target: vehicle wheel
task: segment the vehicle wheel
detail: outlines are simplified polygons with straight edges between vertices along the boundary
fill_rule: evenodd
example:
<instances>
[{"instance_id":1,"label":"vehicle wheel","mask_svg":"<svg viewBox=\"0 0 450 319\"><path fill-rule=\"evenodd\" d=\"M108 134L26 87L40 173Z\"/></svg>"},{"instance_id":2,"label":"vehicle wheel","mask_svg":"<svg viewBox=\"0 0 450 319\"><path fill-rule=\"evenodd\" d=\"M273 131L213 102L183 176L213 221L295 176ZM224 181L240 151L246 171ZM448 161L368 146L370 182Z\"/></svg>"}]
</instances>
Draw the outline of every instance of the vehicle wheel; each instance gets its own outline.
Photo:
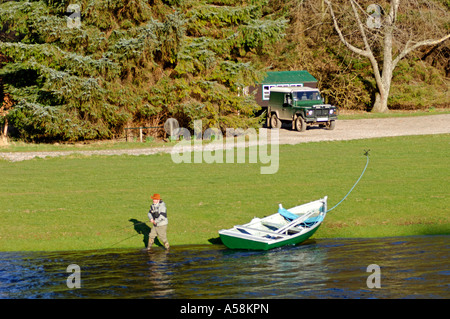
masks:
<instances>
[{"instance_id":1,"label":"vehicle wheel","mask_svg":"<svg viewBox=\"0 0 450 319\"><path fill-rule=\"evenodd\" d=\"M282 124L281 120L279 119L275 113L271 116L270 124L271 128L277 128L277 129L281 128Z\"/></svg>"},{"instance_id":2,"label":"vehicle wheel","mask_svg":"<svg viewBox=\"0 0 450 319\"><path fill-rule=\"evenodd\" d=\"M336 125L335 120L332 120L328 122L326 127L328 131L329 130L334 130L335 126Z\"/></svg>"},{"instance_id":3,"label":"vehicle wheel","mask_svg":"<svg viewBox=\"0 0 450 319\"><path fill-rule=\"evenodd\" d=\"M306 124L304 120L301 116L298 116L295 120L295 126L296 130L300 132L304 132L306 129Z\"/></svg>"}]
</instances>

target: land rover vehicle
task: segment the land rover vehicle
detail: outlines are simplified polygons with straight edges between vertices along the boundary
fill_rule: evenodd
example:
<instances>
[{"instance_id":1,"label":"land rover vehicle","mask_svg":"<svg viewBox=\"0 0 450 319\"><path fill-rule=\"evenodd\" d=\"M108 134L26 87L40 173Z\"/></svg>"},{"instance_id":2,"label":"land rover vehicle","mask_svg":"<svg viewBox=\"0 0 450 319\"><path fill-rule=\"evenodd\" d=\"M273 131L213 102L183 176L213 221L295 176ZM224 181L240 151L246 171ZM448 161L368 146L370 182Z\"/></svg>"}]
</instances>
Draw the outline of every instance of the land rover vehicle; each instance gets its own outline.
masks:
<instances>
[{"instance_id":1,"label":"land rover vehicle","mask_svg":"<svg viewBox=\"0 0 450 319\"><path fill-rule=\"evenodd\" d=\"M270 128L280 128L283 122L288 121L292 123L292 128L300 132L305 131L308 126L317 125L331 130L335 128L335 122L337 119L337 108L329 104L325 104L318 89L305 87L275 87L270 89L270 97L267 112L267 126Z\"/></svg>"}]
</instances>

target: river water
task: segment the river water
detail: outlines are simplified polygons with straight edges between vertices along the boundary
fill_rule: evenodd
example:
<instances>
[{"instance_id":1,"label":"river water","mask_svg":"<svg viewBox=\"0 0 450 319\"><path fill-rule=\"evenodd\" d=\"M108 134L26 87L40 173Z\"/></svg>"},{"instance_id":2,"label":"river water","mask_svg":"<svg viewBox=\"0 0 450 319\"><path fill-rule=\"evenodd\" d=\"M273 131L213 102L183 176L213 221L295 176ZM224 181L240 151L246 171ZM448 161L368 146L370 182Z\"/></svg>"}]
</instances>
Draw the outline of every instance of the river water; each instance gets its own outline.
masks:
<instances>
[{"instance_id":1,"label":"river water","mask_svg":"<svg viewBox=\"0 0 450 319\"><path fill-rule=\"evenodd\" d=\"M171 248L169 252L157 247L150 252L133 249L115 249L91 251L45 252L0 252L0 298L7 299L30 298L34 299L117 298L224 299L304 298L308 299L321 298L333 299L350 298L425 298L446 299L450 297L449 236L414 236L370 239L322 239L310 240L301 245L281 248L265 252L228 250L221 245L180 246ZM68 265L78 265L79 271L67 271ZM72 286L79 283L80 288Z\"/></svg>"}]
</instances>

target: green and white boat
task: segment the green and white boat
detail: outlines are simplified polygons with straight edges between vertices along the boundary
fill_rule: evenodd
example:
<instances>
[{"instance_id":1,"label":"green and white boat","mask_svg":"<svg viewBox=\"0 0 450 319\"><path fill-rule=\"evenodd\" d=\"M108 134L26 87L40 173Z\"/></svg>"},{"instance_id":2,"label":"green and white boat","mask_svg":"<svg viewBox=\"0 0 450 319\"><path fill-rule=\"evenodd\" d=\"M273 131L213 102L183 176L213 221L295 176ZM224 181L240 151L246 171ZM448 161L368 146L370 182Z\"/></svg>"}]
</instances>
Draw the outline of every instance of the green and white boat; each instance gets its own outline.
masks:
<instances>
[{"instance_id":1,"label":"green and white boat","mask_svg":"<svg viewBox=\"0 0 450 319\"><path fill-rule=\"evenodd\" d=\"M327 197L288 209L284 209L281 204L277 213L271 215L263 218L254 218L249 223L242 225L237 225L232 228L218 231L224 245L231 249L263 250L267 250L287 245L295 245L303 242L312 236L318 229L326 216L327 210Z\"/></svg>"}]
</instances>

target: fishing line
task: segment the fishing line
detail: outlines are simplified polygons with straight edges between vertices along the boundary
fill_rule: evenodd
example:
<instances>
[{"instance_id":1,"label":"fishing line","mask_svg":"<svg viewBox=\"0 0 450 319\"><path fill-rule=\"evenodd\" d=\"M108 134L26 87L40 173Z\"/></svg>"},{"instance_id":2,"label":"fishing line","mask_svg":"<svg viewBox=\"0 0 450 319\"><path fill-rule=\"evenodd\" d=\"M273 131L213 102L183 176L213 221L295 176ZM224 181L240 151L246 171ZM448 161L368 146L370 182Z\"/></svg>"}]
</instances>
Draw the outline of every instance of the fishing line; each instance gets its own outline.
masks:
<instances>
[{"instance_id":1,"label":"fishing line","mask_svg":"<svg viewBox=\"0 0 450 319\"><path fill-rule=\"evenodd\" d=\"M141 234L138 233L136 234L135 234L131 236L119 241L120 242L117 242L107 248L111 248L116 245L124 241L134 237Z\"/></svg>"},{"instance_id":2,"label":"fishing line","mask_svg":"<svg viewBox=\"0 0 450 319\"><path fill-rule=\"evenodd\" d=\"M130 227L130 225L128 226L123 227L121 226L116 226L116 228L120 227L122 227L116 230L118 231L122 231L120 230L126 229ZM148 223L146 222L139 222L137 223L133 223L132 227L133 225L133 227L139 225ZM114 231L116 231L115 229Z\"/></svg>"},{"instance_id":3,"label":"fishing line","mask_svg":"<svg viewBox=\"0 0 450 319\"><path fill-rule=\"evenodd\" d=\"M142 233L137 233L133 235L119 241L115 243L108 247L109 248L110 248L122 242L134 237L138 235L142 235ZM148 222L138 222L140 223L136 223L132 226L140 225L141 224L145 224ZM122 230L131 226L127 226L118 230Z\"/></svg>"},{"instance_id":4,"label":"fishing line","mask_svg":"<svg viewBox=\"0 0 450 319\"><path fill-rule=\"evenodd\" d=\"M331 211L341 204L353 190L359 182L364 174L369 163L369 154L370 148L369 150L365 151L364 155L365 155L367 159L366 164L360 176L356 182L350 190L344 197L344 198L333 207L331 209L327 210L327 213Z\"/></svg>"}]
</instances>

